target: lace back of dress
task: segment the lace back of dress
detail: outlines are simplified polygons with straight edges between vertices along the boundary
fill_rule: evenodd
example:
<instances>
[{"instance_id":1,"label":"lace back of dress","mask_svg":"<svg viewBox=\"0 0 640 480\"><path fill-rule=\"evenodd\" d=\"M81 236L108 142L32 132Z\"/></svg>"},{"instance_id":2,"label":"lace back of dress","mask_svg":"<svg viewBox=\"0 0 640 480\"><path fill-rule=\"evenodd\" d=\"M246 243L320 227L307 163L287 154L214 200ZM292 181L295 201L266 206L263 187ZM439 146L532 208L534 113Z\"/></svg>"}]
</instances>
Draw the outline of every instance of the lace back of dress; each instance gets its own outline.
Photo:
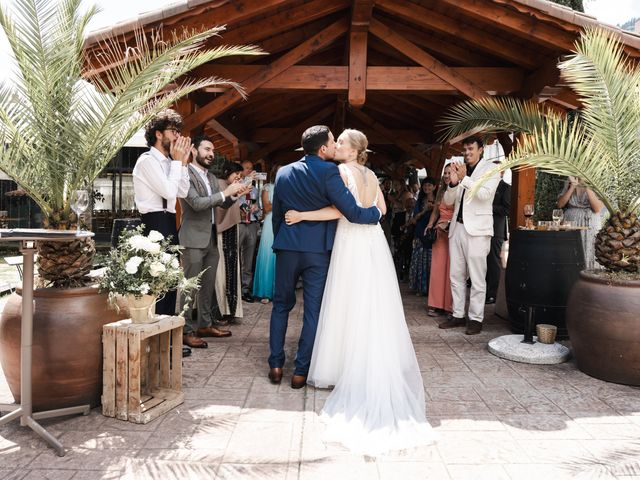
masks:
<instances>
[{"instance_id":1,"label":"lace back of dress","mask_svg":"<svg viewBox=\"0 0 640 480\"><path fill-rule=\"evenodd\" d=\"M339 167L345 174L347 178L347 186L355 198L359 206L368 208L374 205L377 201L378 185L377 178L373 172L367 168L359 166L352 168L344 164Z\"/></svg>"}]
</instances>

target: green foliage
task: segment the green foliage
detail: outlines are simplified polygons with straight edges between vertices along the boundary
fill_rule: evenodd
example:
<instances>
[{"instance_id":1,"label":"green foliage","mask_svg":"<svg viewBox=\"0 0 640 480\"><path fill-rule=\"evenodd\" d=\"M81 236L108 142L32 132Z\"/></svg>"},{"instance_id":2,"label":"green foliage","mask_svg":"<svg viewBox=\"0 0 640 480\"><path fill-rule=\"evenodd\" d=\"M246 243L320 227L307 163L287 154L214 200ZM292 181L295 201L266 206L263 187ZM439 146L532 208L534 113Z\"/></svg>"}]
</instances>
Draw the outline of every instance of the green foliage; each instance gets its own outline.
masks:
<instances>
[{"instance_id":1,"label":"green foliage","mask_svg":"<svg viewBox=\"0 0 640 480\"><path fill-rule=\"evenodd\" d=\"M0 85L0 143L6 147L0 151L0 168L15 180L41 208L44 214L51 218L57 212L70 212L70 191L87 188L128 140L159 111L170 106L181 97L204 87L222 84L239 89L239 85L213 78L181 81L191 70L212 60L231 55L254 55L262 53L254 47L220 47L203 50L204 43L223 29L216 27L198 31L185 31L164 35L162 31L146 32L136 31L131 39L113 38L104 40L90 72L86 68L84 46L87 25L97 12L95 5L81 14L81 0L17 0L8 7L0 7L0 25L6 34L15 63L16 77L14 84Z\"/></svg>"},{"instance_id":2,"label":"green foliage","mask_svg":"<svg viewBox=\"0 0 640 480\"><path fill-rule=\"evenodd\" d=\"M584 12L584 9L583 0L550 0L554 3L568 7L572 9L580 12Z\"/></svg>"},{"instance_id":3,"label":"green foliage","mask_svg":"<svg viewBox=\"0 0 640 480\"><path fill-rule=\"evenodd\" d=\"M537 171L536 174L535 201L535 220L550 220L552 217L552 210L556 208L558 196L562 190L565 178L561 176L550 174L545 172Z\"/></svg>"}]
</instances>

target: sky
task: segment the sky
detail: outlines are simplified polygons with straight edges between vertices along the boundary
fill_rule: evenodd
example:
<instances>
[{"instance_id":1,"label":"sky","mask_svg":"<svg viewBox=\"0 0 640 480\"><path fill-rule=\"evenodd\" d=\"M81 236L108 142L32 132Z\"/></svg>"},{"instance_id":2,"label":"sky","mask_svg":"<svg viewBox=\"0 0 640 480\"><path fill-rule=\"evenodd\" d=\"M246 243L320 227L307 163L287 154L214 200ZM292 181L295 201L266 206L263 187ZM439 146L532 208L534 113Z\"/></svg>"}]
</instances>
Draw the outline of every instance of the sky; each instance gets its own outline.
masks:
<instances>
[{"instance_id":1,"label":"sky","mask_svg":"<svg viewBox=\"0 0 640 480\"><path fill-rule=\"evenodd\" d=\"M156 10L164 6L175 2L175 0L93 0L102 10L93 20L90 26L90 30L96 30L124 20L130 19L141 13ZM640 17L640 0L584 0L586 12L607 23L615 25L623 23L634 17ZM7 54L8 46L3 32L0 36L0 65L7 65L8 58ZM0 68L0 80L4 80L7 75L8 68ZM0 0L0 4L6 7L11 5L15 0ZM93 3L85 0L85 4Z\"/></svg>"}]
</instances>

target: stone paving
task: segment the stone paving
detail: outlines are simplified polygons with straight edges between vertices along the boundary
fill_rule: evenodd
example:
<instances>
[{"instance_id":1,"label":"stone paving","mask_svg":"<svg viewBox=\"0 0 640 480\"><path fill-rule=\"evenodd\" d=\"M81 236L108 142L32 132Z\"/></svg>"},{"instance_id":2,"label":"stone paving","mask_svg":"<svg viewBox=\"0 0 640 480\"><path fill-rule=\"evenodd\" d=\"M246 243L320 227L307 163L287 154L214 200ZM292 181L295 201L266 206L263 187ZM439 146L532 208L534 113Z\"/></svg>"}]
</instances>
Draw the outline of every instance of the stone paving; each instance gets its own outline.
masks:
<instances>
[{"instance_id":1,"label":"stone paving","mask_svg":"<svg viewBox=\"0 0 640 480\"><path fill-rule=\"evenodd\" d=\"M266 380L270 305L245 304L247 314L242 325L232 327L234 334L231 339L211 339L208 350L197 350L184 361L186 402L161 418L144 426L103 417L97 408L88 416L43 421L46 427L61 439L68 451L61 459L32 433L13 422L0 428L0 478L13 480L54 479L259 479L478 479L640 479L640 389L597 381L579 372L573 362L549 366L534 366L501 360L487 352L487 341L508 331L506 324L488 309L484 333L474 337L465 336L460 329L447 331L437 330L437 320L425 316L424 299L404 294L407 319L425 382L428 419L439 434L438 444L375 458L354 455L338 446L322 444L322 426L317 416L328 393L308 388L293 391L287 384L292 371L291 360L301 322L301 299L292 313L288 338L288 357L283 384L275 387ZM0 376L0 401L11 397Z\"/></svg>"}]
</instances>

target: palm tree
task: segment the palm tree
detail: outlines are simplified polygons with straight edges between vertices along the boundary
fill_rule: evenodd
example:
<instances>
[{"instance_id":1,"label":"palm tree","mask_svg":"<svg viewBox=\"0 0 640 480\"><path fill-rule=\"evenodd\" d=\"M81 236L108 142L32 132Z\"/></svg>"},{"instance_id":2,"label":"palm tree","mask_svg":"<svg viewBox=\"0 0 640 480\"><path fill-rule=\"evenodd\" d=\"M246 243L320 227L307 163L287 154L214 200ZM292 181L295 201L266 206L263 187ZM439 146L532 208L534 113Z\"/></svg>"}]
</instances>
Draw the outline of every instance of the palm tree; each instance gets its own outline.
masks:
<instances>
[{"instance_id":1,"label":"palm tree","mask_svg":"<svg viewBox=\"0 0 640 480\"><path fill-rule=\"evenodd\" d=\"M543 105L534 102L505 97L465 101L448 111L442 121L445 138L453 138L471 130L519 132L523 134L514 154L496 170L518 167L534 167L554 174L578 177L601 198L611 215L596 237L596 255L598 262L610 271L640 272L640 222L637 217L640 206L640 69L624 54L622 44L610 33L601 29L588 29L582 33L575 46L576 52L558 65L564 80L578 95L584 107L572 122L564 116L545 110Z\"/></svg>"},{"instance_id":2,"label":"palm tree","mask_svg":"<svg viewBox=\"0 0 640 480\"><path fill-rule=\"evenodd\" d=\"M162 31L146 32L137 30L132 40L113 38L105 39L91 66L83 49L88 22L99 12L95 5L82 14L80 10L81 0L16 0L11 12L0 6L0 24L8 39L15 63L15 80L0 87L0 145L0 167L42 208L45 228L71 229L77 220L70 208L71 191L87 188L129 139L157 113L173 104L183 96L207 86L224 84L233 88L241 88L231 82L213 78L183 80L192 69L216 59L231 55L253 55L262 53L257 48L244 46L201 48L208 39L220 32L222 27L164 35ZM53 286L62 287L80 285L91 267L94 250L94 242L77 240L72 242L41 244L39 250L39 269L41 277ZM92 84L85 81L89 76Z\"/></svg>"}]
</instances>

